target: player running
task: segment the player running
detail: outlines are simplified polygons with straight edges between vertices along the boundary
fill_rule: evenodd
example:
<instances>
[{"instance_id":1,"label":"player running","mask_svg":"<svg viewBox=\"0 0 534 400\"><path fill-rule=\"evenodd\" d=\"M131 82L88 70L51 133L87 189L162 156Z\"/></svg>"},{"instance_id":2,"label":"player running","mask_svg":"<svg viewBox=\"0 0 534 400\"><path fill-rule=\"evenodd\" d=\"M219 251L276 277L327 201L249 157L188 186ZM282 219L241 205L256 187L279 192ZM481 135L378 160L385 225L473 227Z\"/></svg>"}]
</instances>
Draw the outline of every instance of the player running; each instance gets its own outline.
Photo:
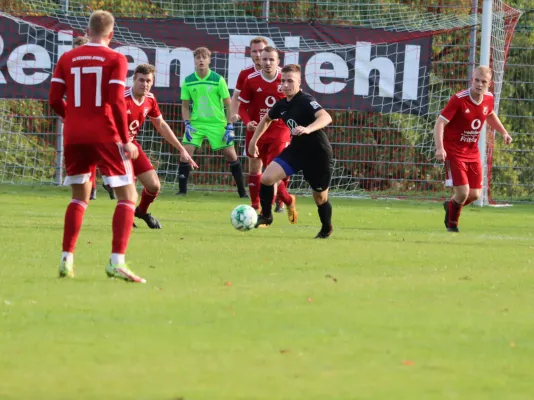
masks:
<instances>
[{"instance_id":1,"label":"player running","mask_svg":"<svg viewBox=\"0 0 534 400\"><path fill-rule=\"evenodd\" d=\"M331 222L332 214L332 207L328 199L328 194L333 168L333 152L324 128L332 122L332 118L310 94L301 91L301 70L299 65L291 64L282 67L282 89L286 97L278 100L267 114L261 120L250 142L248 151L252 154L258 155L258 141L274 120L281 118L291 131L292 138L290 143L268 166L262 175L260 191L260 199L262 211L255 226L268 225L273 223L272 208L272 202L274 195L274 184L284 178L302 170L304 176L313 190L313 198L317 206L320 219L322 226L315 238L322 239L328 238L333 230Z\"/></svg>"},{"instance_id":2,"label":"player running","mask_svg":"<svg viewBox=\"0 0 534 400\"><path fill-rule=\"evenodd\" d=\"M131 159L137 158L138 148L129 140L124 91L128 66L126 57L108 47L113 37L114 17L108 12L99 10L91 14L87 31L89 42L62 55L56 66L52 80L49 97L50 105L58 115L64 119L64 156L67 176L64 183L72 187L72 199L67 208L64 221L63 250L59 270L59 277L74 277L74 252L91 192L92 185L90 179L92 167L96 164L115 190L118 200L113 217L112 226L113 236L111 257L105 271L109 277L122 279L127 281L145 283L144 279L135 275L126 264L125 255L133 224L135 205L138 197L133 179ZM62 99L66 93L67 103Z\"/></svg>"},{"instance_id":3,"label":"player running","mask_svg":"<svg viewBox=\"0 0 534 400\"><path fill-rule=\"evenodd\" d=\"M434 136L436 148L436 157L438 161L445 161L447 176L447 183L453 185L453 195L451 199L444 202L445 216L445 226L449 232L459 232L458 225L462 208L480 198L483 182L483 173L478 146L478 142L481 129L486 121L494 129L500 132L506 145L513 141L494 111L494 98L492 93L488 92L492 77L492 72L490 68L485 66L478 66L474 72L471 88L457 93L452 97L437 119L434 128Z\"/></svg>"},{"instance_id":4,"label":"player running","mask_svg":"<svg viewBox=\"0 0 534 400\"><path fill-rule=\"evenodd\" d=\"M261 63L262 69L249 75L246 80L239 95L240 105L239 111L241 118L247 129L246 134L246 143L247 155L251 161L250 165L249 186L252 207L259 211L260 205L260 198L259 193L261 178L261 170L262 164L266 166L286 148L290 140L290 131L281 119L275 120L263 134L257 144L259 157L249 152L248 148L255 130L259 122L270 110L277 101L285 97L281 89L281 80L282 76L278 66L280 62L278 50L268 45L263 50L261 57ZM296 225L298 218L295 196L288 194L285 181L281 180L278 185L278 195L287 207L289 222Z\"/></svg>"}]
</instances>

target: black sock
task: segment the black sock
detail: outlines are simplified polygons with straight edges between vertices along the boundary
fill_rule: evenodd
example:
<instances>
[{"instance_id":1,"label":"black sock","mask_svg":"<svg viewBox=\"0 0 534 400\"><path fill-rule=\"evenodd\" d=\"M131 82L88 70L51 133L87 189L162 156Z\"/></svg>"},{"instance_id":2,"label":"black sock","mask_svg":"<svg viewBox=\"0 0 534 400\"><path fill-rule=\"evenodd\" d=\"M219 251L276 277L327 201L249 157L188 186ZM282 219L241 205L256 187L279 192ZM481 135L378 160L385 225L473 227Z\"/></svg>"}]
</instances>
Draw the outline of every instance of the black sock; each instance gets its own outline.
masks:
<instances>
[{"instance_id":1,"label":"black sock","mask_svg":"<svg viewBox=\"0 0 534 400\"><path fill-rule=\"evenodd\" d=\"M179 165L178 173L179 183L179 192L182 193L186 193L187 191L187 185L189 176L190 168L190 164L188 163L180 162Z\"/></svg>"},{"instance_id":2,"label":"black sock","mask_svg":"<svg viewBox=\"0 0 534 400\"><path fill-rule=\"evenodd\" d=\"M321 231L325 232L329 232L330 231L332 227L331 223L332 215L332 207L328 200L326 202L322 204L317 206L318 208L318 212L322 225Z\"/></svg>"},{"instance_id":3,"label":"black sock","mask_svg":"<svg viewBox=\"0 0 534 400\"><path fill-rule=\"evenodd\" d=\"M233 162L230 162L230 169L236 183L238 192L239 195L242 196L246 195L246 192L242 166L239 160L237 160Z\"/></svg>"},{"instance_id":4,"label":"black sock","mask_svg":"<svg viewBox=\"0 0 534 400\"><path fill-rule=\"evenodd\" d=\"M260 187L260 202L262 209L261 213L264 217L268 218L272 218L272 204L274 196L274 186L272 185L269 186L262 183Z\"/></svg>"}]
</instances>

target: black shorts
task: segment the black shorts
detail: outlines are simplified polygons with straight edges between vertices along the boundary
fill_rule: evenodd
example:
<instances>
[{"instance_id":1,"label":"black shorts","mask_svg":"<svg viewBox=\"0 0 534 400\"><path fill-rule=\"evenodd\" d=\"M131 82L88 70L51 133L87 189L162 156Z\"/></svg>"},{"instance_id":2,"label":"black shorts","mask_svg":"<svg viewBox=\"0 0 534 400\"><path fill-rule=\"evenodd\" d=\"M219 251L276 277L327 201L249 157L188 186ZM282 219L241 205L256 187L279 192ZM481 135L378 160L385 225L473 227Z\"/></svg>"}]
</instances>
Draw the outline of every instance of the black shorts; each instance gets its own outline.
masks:
<instances>
[{"instance_id":1,"label":"black shorts","mask_svg":"<svg viewBox=\"0 0 534 400\"><path fill-rule=\"evenodd\" d=\"M332 176L334 163L332 149L329 143L317 143L312 146L298 146L291 143L273 160L283 168L287 176L294 174L302 170L305 179L314 191L321 192L329 188Z\"/></svg>"}]
</instances>

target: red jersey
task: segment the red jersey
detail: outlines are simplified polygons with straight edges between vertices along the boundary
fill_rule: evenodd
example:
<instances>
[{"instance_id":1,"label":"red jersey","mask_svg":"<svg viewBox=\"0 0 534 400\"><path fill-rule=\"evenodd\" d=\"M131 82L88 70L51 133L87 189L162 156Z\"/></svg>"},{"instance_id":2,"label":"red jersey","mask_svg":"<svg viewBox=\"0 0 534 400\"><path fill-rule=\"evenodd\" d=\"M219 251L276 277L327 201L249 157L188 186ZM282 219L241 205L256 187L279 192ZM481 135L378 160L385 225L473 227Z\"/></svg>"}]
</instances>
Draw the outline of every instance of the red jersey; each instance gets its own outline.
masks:
<instances>
[{"instance_id":1,"label":"red jersey","mask_svg":"<svg viewBox=\"0 0 534 400\"><path fill-rule=\"evenodd\" d=\"M152 93L146 94L143 101L139 103L134 97L132 91L132 87L124 91L126 103L130 139L134 141L147 116L154 119L160 118L162 115L155 97Z\"/></svg>"},{"instance_id":2,"label":"red jersey","mask_svg":"<svg viewBox=\"0 0 534 400\"><path fill-rule=\"evenodd\" d=\"M240 115L245 125L252 121L259 123L263 116L267 114L277 101L285 97L281 90L281 72L278 72L274 79L269 81L262 75L261 70L249 75L238 98L247 112L240 112ZM281 118L272 122L268 129L262 136L260 142L274 141L289 142L290 138L290 131Z\"/></svg>"},{"instance_id":3,"label":"red jersey","mask_svg":"<svg viewBox=\"0 0 534 400\"><path fill-rule=\"evenodd\" d=\"M241 70L236 83L235 91L240 92L241 92L246 79L251 74L255 72L260 71L258 68L257 70L254 64L253 64Z\"/></svg>"},{"instance_id":4,"label":"red jersey","mask_svg":"<svg viewBox=\"0 0 534 400\"><path fill-rule=\"evenodd\" d=\"M479 134L488 116L494 112L494 101L493 94L488 92L483 95L483 99L477 104L471 96L469 88L452 96L448 103L439 116L448 122L445 126L444 131L443 144L448 158L454 158L461 161L470 162L479 160L480 158L478 147Z\"/></svg>"},{"instance_id":5,"label":"red jersey","mask_svg":"<svg viewBox=\"0 0 534 400\"><path fill-rule=\"evenodd\" d=\"M56 112L64 118L64 144L116 143L121 141L128 142L125 101L123 94L128 67L128 63L125 56L101 44L88 43L62 55L57 64L53 75L50 93L50 103ZM66 105L63 99L65 93L67 100Z\"/></svg>"}]
</instances>

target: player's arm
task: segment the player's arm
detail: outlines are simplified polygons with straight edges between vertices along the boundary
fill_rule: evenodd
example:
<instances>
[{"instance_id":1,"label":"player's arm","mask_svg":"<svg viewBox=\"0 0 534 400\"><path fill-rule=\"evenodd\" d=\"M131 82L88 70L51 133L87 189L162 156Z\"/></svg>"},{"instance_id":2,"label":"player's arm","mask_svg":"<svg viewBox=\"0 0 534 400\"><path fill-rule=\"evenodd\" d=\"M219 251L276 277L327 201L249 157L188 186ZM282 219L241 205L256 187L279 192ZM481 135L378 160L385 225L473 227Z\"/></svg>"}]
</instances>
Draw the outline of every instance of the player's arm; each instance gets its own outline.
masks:
<instances>
[{"instance_id":1,"label":"player's arm","mask_svg":"<svg viewBox=\"0 0 534 400\"><path fill-rule=\"evenodd\" d=\"M61 57L56 66L52 80L50 88L49 97L49 103L52 108L61 118L65 118L66 110L66 103L63 98L65 94L66 90L66 84L62 65L63 65Z\"/></svg>"},{"instance_id":2,"label":"player's arm","mask_svg":"<svg viewBox=\"0 0 534 400\"><path fill-rule=\"evenodd\" d=\"M261 120L257 126L253 136L250 141L248 150L250 154L254 155L256 157L260 154L257 147L257 143L264 133L266 132L273 120L270 117L268 112Z\"/></svg>"},{"instance_id":3,"label":"player's arm","mask_svg":"<svg viewBox=\"0 0 534 400\"><path fill-rule=\"evenodd\" d=\"M232 95L230 106L231 122L237 122L239 119L241 115L240 111L240 107L241 103L239 99L239 91L235 88L234 91Z\"/></svg>"},{"instance_id":4,"label":"player's arm","mask_svg":"<svg viewBox=\"0 0 534 400\"><path fill-rule=\"evenodd\" d=\"M229 97L224 99L223 98L223 102L225 110L227 120L229 124L232 124L233 122L233 116L231 106L231 98Z\"/></svg>"},{"instance_id":5,"label":"player's arm","mask_svg":"<svg viewBox=\"0 0 534 400\"><path fill-rule=\"evenodd\" d=\"M315 121L306 127L298 126L291 131L292 135L296 135L309 134L313 132L321 129L325 127L331 123L332 119L329 113L323 109L322 109L314 113Z\"/></svg>"},{"instance_id":6,"label":"player's arm","mask_svg":"<svg viewBox=\"0 0 534 400\"><path fill-rule=\"evenodd\" d=\"M116 126L123 145L124 150L130 158L135 159L138 157L138 148L130 141L127 117L126 108L126 102L124 94L124 90L126 85L126 79L128 68L128 63L126 58L123 54L118 54L115 65L114 65L110 76L109 87L109 103Z\"/></svg>"},{"instance_id":7,"label":"player's arm","mask_svg":"<svg viewBox=\"0 0 534 400\"><path fill-rule=\"evenodd\" d=\"M512 138L509 134L497 115L496 114L494 110L487 118L486 122L487 122L490 127L499 132L502 136L505 144L509 144L512 143Z\"/></svg>"},{"instance_id":8,"label":"player's arm","mask_svg":"<svg viewBox=\"0 0 534 400\"><path fill-rule=\"evenodd\" d=\"M245 126L247 130L253 131L257 126L257 121L252 121L248 113L248 106L252 98L251 95L250 85L248 83L248 78L242 86L242 90L239 95L238 100L239 98L239 115Z\"/></svg>"},{"instance_id":9,"label":"player's arm","mask_svg":"<svg viewBox=\"0 0 534 400\"><path fill-rule=\"evenodd\" d=\"M189 121L190 119L190 100L182 100L181 110L182 112L182 117L184 121Z\"/></svg>"},{"instance_id":10,"label":"player's arm","mask_svg":"<svg viewBox=\"0 0 534 400\"><path fill-rule=\"evenodd\" d=\"M166 141L179 151L181 159L185 161L190 163L191 167L194 169L198 168L198 166L186 150L179 141L170 127L160 114L160 116L156 118L151 118L152 123L160 135L166 139Z\"/></svg>"},{"instance_id":11,"label":"player's arm","mask_svg":"<svg viewBox=\"0 0 534 400\"><path fill-rule=\"evenodd\" d=\"M436 159L439 161L445 161L446 157L446 151L444 150L443 139L445 125L449 122L444 118L440 115L437 119L434 126L434 138L436 150Z\"/></svg>"},{"instance_id":12,"label":"player's arm","mask_svg":"<svg viewBox=\"0 0 534 400\"><path fill-rule=\"evenodd\" d=\"M436 159L439 161L445 161L447 155L443 145L444 131L446 125L452 120L459 109L459 103L457 95L453 95L449 100L447 104L438 117L435 124L434 129L434 137L436 149Z\"/></svg>"}]
</instances>

